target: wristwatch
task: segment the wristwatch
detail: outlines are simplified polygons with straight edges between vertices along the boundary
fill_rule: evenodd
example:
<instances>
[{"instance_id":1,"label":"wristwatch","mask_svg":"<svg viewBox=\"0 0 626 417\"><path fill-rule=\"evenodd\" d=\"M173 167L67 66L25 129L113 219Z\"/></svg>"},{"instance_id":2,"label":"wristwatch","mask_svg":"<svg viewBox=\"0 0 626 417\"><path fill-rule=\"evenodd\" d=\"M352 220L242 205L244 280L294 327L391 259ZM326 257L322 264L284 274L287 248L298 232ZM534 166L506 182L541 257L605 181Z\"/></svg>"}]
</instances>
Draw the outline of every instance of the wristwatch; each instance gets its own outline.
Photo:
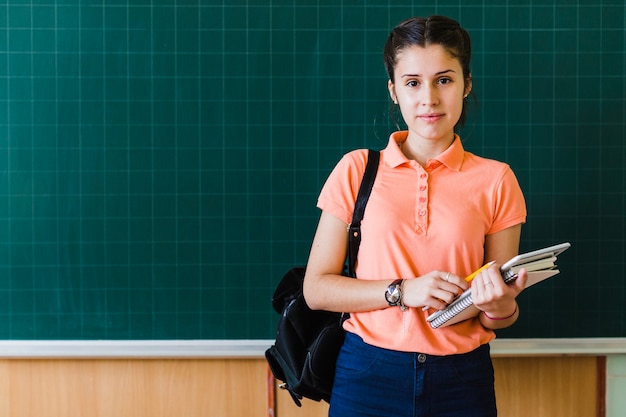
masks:
<instances>
[{"instance_id":1,"label":"wristwatch","mask_svg":"<svg viewBox=\"0 0 626 417\"><path fill-rule=\"evenodd\" d=\"M402 300L401 285L404 279L397 279L390 284L387 288L385 292L385 298L389 305L390 306L396 306L401 305Z\"/></svg>"}]
</instances>

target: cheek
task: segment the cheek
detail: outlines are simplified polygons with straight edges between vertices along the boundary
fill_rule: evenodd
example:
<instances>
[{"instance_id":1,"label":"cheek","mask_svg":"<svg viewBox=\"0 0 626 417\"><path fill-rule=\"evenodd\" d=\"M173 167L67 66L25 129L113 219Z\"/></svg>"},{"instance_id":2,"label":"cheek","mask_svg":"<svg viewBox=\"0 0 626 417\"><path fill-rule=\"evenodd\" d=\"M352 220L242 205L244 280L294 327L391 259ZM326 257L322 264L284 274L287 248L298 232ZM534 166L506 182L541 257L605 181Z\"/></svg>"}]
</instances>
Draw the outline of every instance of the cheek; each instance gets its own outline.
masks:
<instances>
[{"instance_id":1,"label":"cheek","mask_svg":"<svg viewBox=\"0 0 626 417\"><path fill-rule=\"evenodd\" d=\"M460 99L455 96L456 97L454 97L450 99L448 107L455 116L460 116L462 112L464 104L462 97L462 95Z\"/></svg>"},{"instance_id":2,"label":"cheek","mask_svg":"<svg viewBox=\"0 0 626 417\"><path fill-rule=\"evenodd\" d=\"M397 95L398 104L399 103L401 108L410 111L419 105L419 97L417 93L410 93L402 92Z\"/></svg>"},{"instance_id":3,"label":"cheek","mask_svg":"<svg viewBox=\"0 0 626 417\"><path fill-rule=\"evenodd\" d=\"M404 121L411 120L415 112L413 104L409 104L409 103L405 101L403 102L399 102L402 104L398 107L400 108L400 112Z\"/></svg>"}]
</instances>

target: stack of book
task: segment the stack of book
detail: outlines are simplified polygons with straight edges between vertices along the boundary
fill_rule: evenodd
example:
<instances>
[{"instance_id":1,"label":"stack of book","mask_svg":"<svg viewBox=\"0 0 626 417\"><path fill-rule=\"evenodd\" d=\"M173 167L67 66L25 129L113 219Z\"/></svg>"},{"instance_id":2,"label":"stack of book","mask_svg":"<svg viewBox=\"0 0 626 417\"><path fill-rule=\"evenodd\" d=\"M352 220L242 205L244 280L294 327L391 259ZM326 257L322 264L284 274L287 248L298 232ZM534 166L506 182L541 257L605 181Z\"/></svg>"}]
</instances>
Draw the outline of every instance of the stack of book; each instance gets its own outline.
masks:
<instances>
[{"instance_id":1,"label":"stack of book","mask_svg":"<svg viewBox=\"0 0 626 417\"><path fill-rule=\"evenodd\" d=\"M518 255L514 257L501 266L500 270L503 278L506 283L513 282L517 277L520 270L525 269L528 275L528 279L525 288L527 288L535 284L553 276L560 272L556 267L557 256L570 247L570 243L565 243ZM452 302L444 309L431 314L427 319L432 328L439 328L449 326L476 316L481 312L473 304L470 288L464 292ZM476 276L474 273L469 276Z\"/></svg>"}]
</instances>

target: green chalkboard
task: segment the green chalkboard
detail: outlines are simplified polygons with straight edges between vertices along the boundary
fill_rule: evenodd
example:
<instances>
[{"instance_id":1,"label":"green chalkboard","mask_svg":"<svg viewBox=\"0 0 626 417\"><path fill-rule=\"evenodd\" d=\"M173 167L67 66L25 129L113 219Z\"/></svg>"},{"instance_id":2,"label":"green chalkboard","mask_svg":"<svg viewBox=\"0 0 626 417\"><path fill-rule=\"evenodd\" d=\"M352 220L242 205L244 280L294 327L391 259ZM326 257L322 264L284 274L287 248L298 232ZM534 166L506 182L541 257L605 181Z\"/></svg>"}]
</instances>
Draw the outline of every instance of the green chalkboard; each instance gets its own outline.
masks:
<instances>
[{"instance_id":1,"label":"green chalkboard","mask_svg":"<svg viewBox=\"0 0 626 417\"><path fill-rule=\"evenodd\" d=\"M459 20L472 34L474 87L478 101L462 134L468 150L512 164L527 198L529 217L523 232L522 251L568 240L574 245L560 260L562 275L521 296L522 317L516 326L502 333L505 337L626 337L626 229L624 212L626 183L626 14L624 2L568 1L405 1L255 0L211 1L189 0L64 0L41 2L14 0L0 8L0 339L273 339L277 317L269 305L273 288L288 266L305 262L317 219L316 197L326 176L343 153L359 147L383 148L394 125L389 120L386 81L381 54L386 35L396 23L412 15L446 14Z\"/></svg>"}]
</instances>

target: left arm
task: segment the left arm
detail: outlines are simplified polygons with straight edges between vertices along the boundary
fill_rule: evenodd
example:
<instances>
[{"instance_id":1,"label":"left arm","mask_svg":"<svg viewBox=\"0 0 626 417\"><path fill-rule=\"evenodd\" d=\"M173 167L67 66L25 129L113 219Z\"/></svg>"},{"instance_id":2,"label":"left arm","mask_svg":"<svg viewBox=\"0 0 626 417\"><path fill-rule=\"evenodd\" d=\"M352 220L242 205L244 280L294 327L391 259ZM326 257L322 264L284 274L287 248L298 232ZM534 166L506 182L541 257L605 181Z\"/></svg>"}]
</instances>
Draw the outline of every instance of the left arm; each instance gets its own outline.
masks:
<instances>
[{"instance_id":1,"label":"left arm","mask_svg":"<svg viewBox=\"0 0 626 417\"><path fill-rule=\"evenodd\" d=\"M485 261L495 260L496 264L479 274L472 282L472 298L474 303L481 311L479 319L484 328L497 329L509 327L516 321L519 315L519 310L516 300L517 295L525 288L527 277L525 270L520 271L519 277L512 284L506 284L501 276L499 268L504 263L518 254L521 231L521 224L506 229L491 235L486 235L485 246Z\"/></svg>"}]
</instances>

